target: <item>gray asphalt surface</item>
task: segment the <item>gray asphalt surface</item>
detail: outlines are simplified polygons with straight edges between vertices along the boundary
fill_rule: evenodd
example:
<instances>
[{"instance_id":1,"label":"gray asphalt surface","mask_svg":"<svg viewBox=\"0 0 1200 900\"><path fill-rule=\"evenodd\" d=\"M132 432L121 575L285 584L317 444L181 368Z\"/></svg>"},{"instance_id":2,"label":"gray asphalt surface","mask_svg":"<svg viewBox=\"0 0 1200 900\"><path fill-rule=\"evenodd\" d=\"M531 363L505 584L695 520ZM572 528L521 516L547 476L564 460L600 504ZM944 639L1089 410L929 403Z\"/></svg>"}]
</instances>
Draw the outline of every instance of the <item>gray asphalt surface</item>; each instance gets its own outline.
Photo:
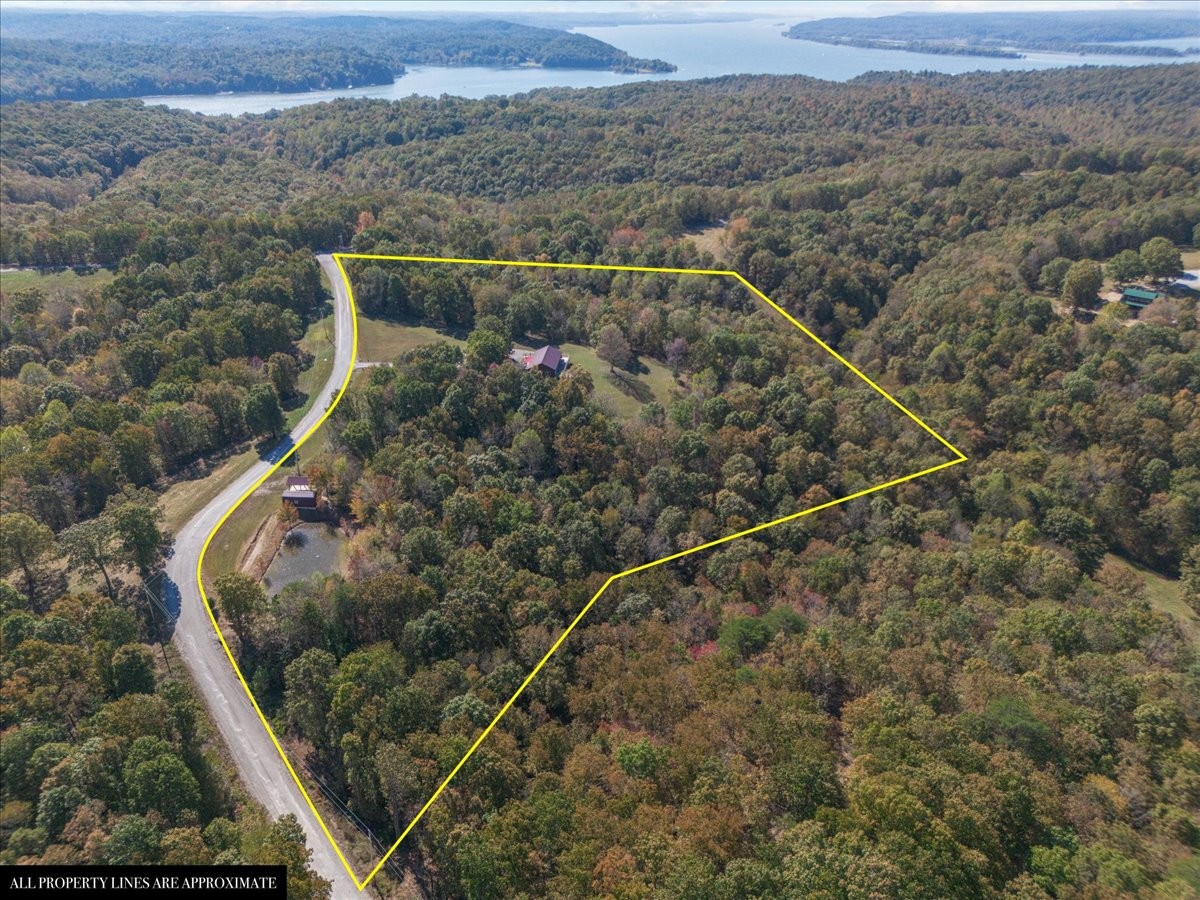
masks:
<instances>
[{"instance_id":1,"label":"gray asphalt surface","mask_svg":"<svg viewBox=\"0 0 1200 900\"><path fill-rule=\"evenodd\" d=\"M245 692L213 630L196 583L197 562L205 539L229 507L293 445L319 421L354 364L351 339L353 327L350 299L331 255L317 257L333 288L335 312L335 353L332 373L308 413L279 447L219 493L177 533L173 553L165 572L180 592L180 611L174 634L175 644L232 755L244 785L274 818L291 812L304 828L314 870L333 884L333 898L356 898L361 896L285 766Z\"/></svg>"}]
</instances>

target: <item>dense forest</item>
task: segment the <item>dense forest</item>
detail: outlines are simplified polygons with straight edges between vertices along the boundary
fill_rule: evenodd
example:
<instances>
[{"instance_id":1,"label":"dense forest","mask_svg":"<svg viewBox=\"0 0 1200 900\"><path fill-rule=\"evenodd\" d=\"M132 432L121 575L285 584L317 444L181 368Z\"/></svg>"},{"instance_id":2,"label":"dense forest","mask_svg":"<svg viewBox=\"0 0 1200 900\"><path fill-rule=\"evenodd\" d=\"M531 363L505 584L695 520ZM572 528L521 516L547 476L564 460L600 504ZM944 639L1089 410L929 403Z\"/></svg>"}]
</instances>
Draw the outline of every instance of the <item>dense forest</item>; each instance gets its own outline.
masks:
<instances>
[{"instance_id":1,"label":"dense forest","mask_svg":"<svg viewBox=\"0 0 1200 900\"><path fill-rule=\"evenodd\" d=\"M4 543L6 660L5 792L25 818L0 834L9 860L99 860L130 816L158 828L157 860L182 841L251 859L264 838L225 838L230 805L213 804L187 728L158 715L156 733L114 729L112 705L179 705L137 585L154 575L164 541L152 497L195 463L270 434L261 410L284 412L309 361L296 340L326 303L311 251L347 244L359 252L735 269L863 368L969 455L967 464L615 582L404 843L397 860L426 895L676 897L1187 897L1200 890L1200 619L1200 334L1195 293L1170 293L1138 315L1097 299L1102 277L1166 281L1200 237L1198 65L957 76L876 75L840 85L801 78L741 77L479 100L341 101L258 117L214 120L126 101L5 107L4 263L112 268L110 280L5 291L0 336ZM945 460L945 450L733 281L699 277L358 262L349 269L361 314L442 335L358 376L304 470L353 533L346 571L267 593L249 576L227 573L209 591L255 695L289 747L386 844L399 833L567 624L611 574ZM570 342L595 348L609 370L547 379L505 361L511 342ZM668 371L666 390L622 415L611 394L650 364ZM109 736L121 784L64 780ZM199 786L194 808L147 793L151 763ZM379 857L347 821L334 822L358 870ZM407 890L386 870L374 883L388 896ZM83 808L105 838L81 841ZM79 675L49 669L77 658Z\"/></svg>"},{"instance_id":2,"label":"dense forest","mask_svg":"<svg viewBox=\"0 0 1200 900\"><path fill-rule=\"evenodd\" d=\"M405 71L379 58L363 57L354 48L314 49L302 52L291 49L262 48L249 55L243 50L179 47L161 44L103 44L3 38L0 45L6 63L2 88L5 100L84 100L145 95L212 94L223 92L295 92L391 83Z\"/></svg>"},{"instance_id":3,"label":"dense forest","mask_svg":"<svg viewBox=\"0 0 1200 900\"><path fill-rule=\"evenodd\" d=\"M1200 53L1200 46L1182 50L1155 44L1134 44L1130 42L1180 38L1200 38L1200 27L1195 16L1168 10L1091 10L1084 12L1050 12L1038 11L973 13L951 16L921 13L874 17L846 17L819 19L794 25L785 33L789 38L834 44L925 53L1015 58L1023 55L1018 50L1107 55L1178 57Z\"/></svg>"},{"instance_id":4,"label":"dense forest","mask_svg":"<svg viewBox=\"0 0 1200 900\"><path fill-rule=\"evenodd\" d=\"M132 97L142 95L207 94L230 91L298 91L385 84L404 73L404 64L516 66L538 65L550 68L597 68L621 71L674 71L674 66L659 60L636 59L610 45L585 35L509 22L471 19L449 21L353 16L296 19L243 16L172 16L37 12L9 12L0 28L0 49L6 62L0 77L1 102Z\"/></svg>"},{"instance_id":5,"label":"dense forest","mask_svg":"<svg viewBox=\"0 0 1200 900\"><path fill-rule=\"evenodd\" d=\"M288 897L325 897L329 888L306 867L305 837L294 819L269 820L242 795L223 760L206 715L181 672L145 640L162 638L139 614L143 606L130 591L111 598L84 592L68 594L49 604L33 600L0 583L4 660L1 665L4 701L2 754L4 845L0 859L5 865L35 861L58 864L286 864L289 870ZM6 553L25 547L7 515L1 518Z\"/></svg>"}]
</instances>

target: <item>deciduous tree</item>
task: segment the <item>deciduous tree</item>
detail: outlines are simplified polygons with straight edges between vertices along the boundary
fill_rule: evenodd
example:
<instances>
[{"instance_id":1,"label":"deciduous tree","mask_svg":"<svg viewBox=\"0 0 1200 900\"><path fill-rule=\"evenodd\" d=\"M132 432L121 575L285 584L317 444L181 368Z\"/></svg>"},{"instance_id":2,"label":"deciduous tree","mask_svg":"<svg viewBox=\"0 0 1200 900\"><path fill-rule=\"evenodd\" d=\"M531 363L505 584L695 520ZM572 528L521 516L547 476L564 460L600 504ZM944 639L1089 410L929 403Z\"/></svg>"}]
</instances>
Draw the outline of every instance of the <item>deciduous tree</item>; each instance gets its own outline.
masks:
<instances>
[{"instance_id":1,"label":"deciduous tree","mask_svg":"<svg viewBox=\"0 0 1200 900\"><path fill-rule=\"evenodd\" d=\"M296 361L291 354L278 352L271 355L267 361L266 366L267 376L280 400L285 401L296 393L299 370Z\"/></svg>"},{"instance_id":2,"label":"deciduous tree","mask_svg":"<svg viewBox=\"0 0 1200 900\"><path fill-rule=\"evenodd\" d=\"M1182 269L1182 257L1180 252L1171 241L1163 237L1154 237L1142 245L1139 252L1147 273L1154 279L1163 280L1173 277Z\"/></svg>"},{"instance_id":3,"label":"deciduous tree","mask_svg":"<svg viewBox=\"0 0 1200 900\"><path fill-rule=\"evenodd\" d=\"M1143 276L1146 272L1145 264L1139 254L1132 250L1124 250L1116 255L1105 264L1105 274L1116 283L1121 284L1131 282Z\"/></svg>"},{"instance_id":4,"label":"deciduous tree","mask_svg":"<svg viewBox=\"0 0 1200 900\"><path fill-rule=\"evenodd\" d=\"M199 786L194 776L183 761L173 753L163 753L126 771L126 784L133 807L142 813L159 812L173 823L178 823L195 814L201 801Z\"/></svg>"},{"instance_id":5,"label":"deciduous tree","mask_svg":"<svg viewBox=\"0 0 1200 900\"><path fill-rule=\"evenodd\" d=\"M117 648L112 657L112 674L113 688L117 696L133 693L149 694L154 692L155 684L153 652L149 646L142 644L127 644Z\"/></svg>"},{"instance_id":6,"label":"deciduous tree","mask_svg":"<svg viewBox=\"0 0 1200 900\"><path fill-rule=\"evenodd\" d=\"M1077 307L1087 307L1094 304L1102 284L1101 266L1092 260L1083 259L1073 263L1066 273L1062 282L1061 297L1064 302Z\"/></svg>"},{"instance_id":7,"label":"deciduous tree","mask_svg":"<svg viewBox=\"0 0 1200 900\"><path fill-rule=\"evenodd\" d=\"M244 402L243 413L245 422L252 430L254 434L266 435L276 439L284 427L285 421L283 412L274 389L270 385L260 384L251 387Z\"/></svg>"},{"instance_id":8,"label":"deciduous tree","mask_svg":"<svg viewBox=\"0 0 1200 900\"><path fill-rule=\"evenodd\" d=\"M0 572L7 575L17 568L21 570L28 589L32 595L37 593L36 572L41 560L53 545L54 536L51 530L24 513L14 512L0 515Z\"/></svg>"},{"instance_id":9,"label":"deciduous tree","mask_svg":"<svg viewBox=\"0 0 1200 900\"><path fill-rule=\"evenodd\" d=\"M244 640L248 626L253 617L263 610L266 604L266 594L261 584L246 574L239 572L230 572L217 576L214 581L219 609L229 621L239 638Z\"/></svg>"},{"instance_id":10,"label":"deciduous tree","mask_svg":"<svg viewBox=\"0 0 1200 900\"><path fill-rule=\"evenodd\" d=\"M610 372L618 368L625 368L629 363L632 357L632 351L629 343L623 331L616 324L607 324L600 329L596 339L597 356L610 364Z\"/></svg>"},{"instance_id":11,"label":"deciduous tree","mask_svg":"<svg viewBox=\"0 0 1200 900\"><path fill-rule=\"evenodd\" d=\"M109 597L115 600L116 596L109 570L119 558L119 537L115 518L109 515L101 515L64 530L58 537L58 546L71 566L84 573L99 573L103 578Z\"/></svg>"},{"instance_id":12,"label":"deciduous tree","mask_svg":"<svg viewBox=\"0 0 1200 900\"><path fill-rule=\"evenodd\" d=\"M158 524L161 514L157 507L146 503L130 501L118 504L108 512L114 524L115 531L127 560L135 566L144 579L160 563L164 538Z\"/></svg>"}]
</instances>

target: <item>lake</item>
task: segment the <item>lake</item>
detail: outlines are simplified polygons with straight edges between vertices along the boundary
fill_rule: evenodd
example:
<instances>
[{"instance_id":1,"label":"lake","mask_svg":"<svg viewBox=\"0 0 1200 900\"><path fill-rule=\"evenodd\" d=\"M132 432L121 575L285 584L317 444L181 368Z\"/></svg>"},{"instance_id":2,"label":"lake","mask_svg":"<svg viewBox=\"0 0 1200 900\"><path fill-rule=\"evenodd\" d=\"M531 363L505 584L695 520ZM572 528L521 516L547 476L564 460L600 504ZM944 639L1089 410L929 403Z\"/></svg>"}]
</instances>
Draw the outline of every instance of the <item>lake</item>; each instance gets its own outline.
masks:
<instances>
[{"instance_id":1,"label":"lake","mask_svg":"<svg viewBox=\"0 0 1200 900\"><path fill-rule=\"evenodd\" d=\"M740 22L591 26L572 29L614 45L636 57L660 58L678 65L677 73L625 75L607 71L529 68L410 66L405 74L390 85L297 93L256 93L143 97L143 101L212 115L258 113L346 97L398 100L414 95L429 96L452 95L476 99L491 95L510 95L547 87L603 87L650 80L706 78L734 74L796 74L843 82L869 71L933 71L954 74L972 71L1033 70L1076 65L1145 65L1158 62L1196 61L1197 57L1172 60L1137 56L1081 56L1076 54L1028 53L1024 59L1001 59L914 53L831 45L786 39L781 34L791 23L774 17ZM1142 42L1183 48L1200 44L1200 38Z\"/></svg>"}]
</instances>

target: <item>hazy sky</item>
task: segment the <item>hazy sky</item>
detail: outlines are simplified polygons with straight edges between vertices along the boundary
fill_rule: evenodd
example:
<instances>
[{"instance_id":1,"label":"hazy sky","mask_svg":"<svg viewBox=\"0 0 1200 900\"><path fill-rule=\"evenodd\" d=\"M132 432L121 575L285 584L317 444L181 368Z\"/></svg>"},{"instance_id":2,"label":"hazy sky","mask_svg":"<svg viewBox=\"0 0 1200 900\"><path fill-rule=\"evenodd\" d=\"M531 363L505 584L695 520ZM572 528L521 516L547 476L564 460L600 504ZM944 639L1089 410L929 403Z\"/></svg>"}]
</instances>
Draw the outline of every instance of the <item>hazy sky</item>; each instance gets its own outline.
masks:
<instances>
[{"instance_id":1,"label":"hazy sky","mask_svg":"<svg viewBox=\"0 0 1200 900\"><path fill-rule=\"evenodd\" d=\"M1190 11L1200 19L1200 0L995 0L909 0L905 2L881 2L877 0L851 0L842 3L831 0L639 0L437 0L148 0L4 0L5 7L64 8L112 11L261 12L308 12L353 11L395 14L410 12L482 13L500 16L519 12L550 13L618 13L648 15L659 13L677 17L682 14L709 15L754 15L808 18L844 15L882 15L912 11L968 12L1103 9L1174 9L1184 13Z\"/></svg>"}]
</instances>

